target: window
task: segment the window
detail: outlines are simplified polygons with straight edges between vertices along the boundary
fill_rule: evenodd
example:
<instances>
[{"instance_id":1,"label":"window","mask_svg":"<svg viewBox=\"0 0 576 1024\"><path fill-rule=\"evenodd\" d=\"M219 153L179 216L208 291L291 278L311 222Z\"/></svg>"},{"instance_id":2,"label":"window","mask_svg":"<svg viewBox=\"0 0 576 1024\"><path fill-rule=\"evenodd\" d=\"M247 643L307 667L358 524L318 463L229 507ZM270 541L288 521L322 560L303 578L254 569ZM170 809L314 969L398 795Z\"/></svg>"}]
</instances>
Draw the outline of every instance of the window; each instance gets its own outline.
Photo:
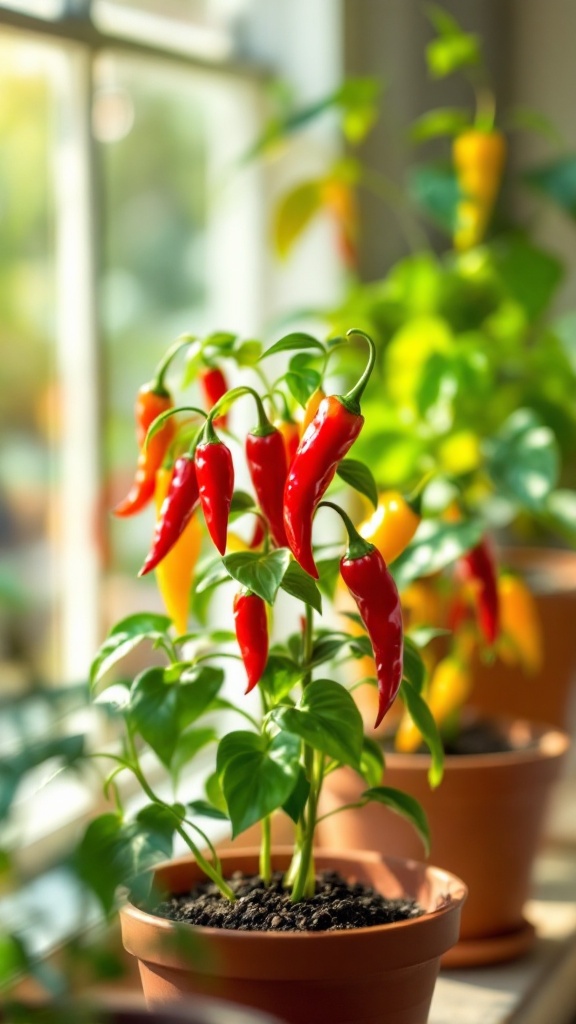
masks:
<instances>
[{"instance_id":1,"label":"window","mask_svg":"<svg viewBox=\"0 0 576 1024\"><path fill-rule=\"evenodd\" d=\"M167 344L181 332L226 329L254 335L282 308L301 308L334 292L339 282L321 237L317 260L313 240L304 248L302 274L294 261L285 280L276 279L268 255L266 199L272 176L238 161L262 126L264 71L241 62L238 44L258 0L17 0L0 4L0 217L3 225L0 258L0 667L2 674L1 708L15 712L2 718L1 748L4 759L25 736L46 737L54 727L41 692L63 683L70 686L70 701L56 712L82 706L79 694L92 656L111 622L128 612L157 605L155 587L134 578L152 530L151 513L128 530L108 512L130 482L135 460L133 401L136 390ZM38 867L41 837L87 810L92 797L67 783L50 798L42 791L42 821L23 807L27 830L20 834ZM20 802L51 776L48 768L17 794ZM319 95L327 88L314 67L312 90ZM306 21L294 14L300 32L311 33ZM277 34L286 33L288 10Z\"/></svg>"}]
</instances>

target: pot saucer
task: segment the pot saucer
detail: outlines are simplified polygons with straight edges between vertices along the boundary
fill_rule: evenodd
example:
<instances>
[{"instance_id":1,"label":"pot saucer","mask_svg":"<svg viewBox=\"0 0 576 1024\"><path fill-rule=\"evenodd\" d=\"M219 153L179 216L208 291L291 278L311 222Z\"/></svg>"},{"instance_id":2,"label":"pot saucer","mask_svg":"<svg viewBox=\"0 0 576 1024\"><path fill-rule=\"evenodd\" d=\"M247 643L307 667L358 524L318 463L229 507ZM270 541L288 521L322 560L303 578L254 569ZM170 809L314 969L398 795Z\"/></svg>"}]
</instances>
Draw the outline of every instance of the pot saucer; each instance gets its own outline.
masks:
<instances>
[{"instance_id":1,"label":"pot saucer","mask_svg":"<svg viewBox=\"0 0 576 1024\"><path fill-rule=\"evenodd\" d=\"M476 939L466 939L460 941L441 958L441 968L447 969L482 966L510 961L526 953L534 944L536 936L536 930L530 922L524 920L520 926L513 931L499 935Z\"/></svg>"}]
</instances>

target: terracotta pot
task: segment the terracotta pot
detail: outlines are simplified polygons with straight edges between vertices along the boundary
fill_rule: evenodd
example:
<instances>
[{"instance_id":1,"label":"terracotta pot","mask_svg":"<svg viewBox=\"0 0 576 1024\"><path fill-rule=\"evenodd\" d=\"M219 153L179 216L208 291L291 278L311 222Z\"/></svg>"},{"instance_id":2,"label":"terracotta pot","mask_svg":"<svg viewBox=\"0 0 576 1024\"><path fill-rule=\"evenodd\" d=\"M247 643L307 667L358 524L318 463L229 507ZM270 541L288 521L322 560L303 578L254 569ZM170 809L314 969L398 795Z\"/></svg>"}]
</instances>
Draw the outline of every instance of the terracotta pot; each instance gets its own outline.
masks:
<instances>
[{"instance_id":1,"label":"terracotta pot","mask_svg":"<svg viewBox=\"0 0 576 1024\"><path fill-rule=\"evenodd\" d=\"M541 671L531 676L524 673L520 667L507 665L499 661L489 667L477 662L474 668L474 687L470 703L485 714L494 715L522 716L532 721L544 722L569 731L576 723L576 571L576 552L558 549L507 548L499 551L498 558L501 565L521 573L526 579L535 597L543 633L543 663Z\"/></svg>"},{"instance_id":2,"label":"terracotta pot","mask_svg":"<svg viewBox=\"0 0 576 1024\"><path fill-rule=\"evenodd\" d=\"M122 939L128 952L139 958L144 995L152 1008L182 999L191 994L212 995L279 1015L291 1024L426 1024L441 955L457 941L461 906L467 894L461 881L446 872L417 863L383 859L379 854L367 852L346 854L324 851L318 854L317 867L340 871L346 878L368 883L390 897L407 895L418 900L427 912L422 917L395 924L344 931L305 933L230 931L208 928L179 927L127 904L121 910ZM155 872L156 885L175 893L188 891L202 876L193 859L185 858L160 866ZM258 862L256 851L231 851L222 857L226 875L239 871L256 874ZM290 863L290 850L279 848L273 855L273 867L284 871ZM180 934L193 943L187 954L175 940Z\"/></svg>"},{"instance_id":3,"label":"terracotta pot","mask_svg":"<svg viewBox=\"0 0 576 1024\"><path fill-rule=\"evenodd\" d=\"M446 757L444 781L432 792L426 779L430 761L428 754L386 754L385 784L408 792L420 801L428 817L432 839L430 857L464 880L470 892L462 914L460 943L443 957L443 965L454 966L496 962L512 958L530 947L535 933L523 916L523 907L529 895L532 869L542 832L548 796L570 742L566 733L520 721L500 724L518 750L506 753ZM319 842L330 848L371 848L383 854L422 859L425 853L420 838L405 820L381 805L373 805L332 815L319 825ZM356 774L347 768L326 777L321 810L322 815L356 800L366 787ZM521 746L530 740L530 748Z\"/></svg>"}]
</instances>

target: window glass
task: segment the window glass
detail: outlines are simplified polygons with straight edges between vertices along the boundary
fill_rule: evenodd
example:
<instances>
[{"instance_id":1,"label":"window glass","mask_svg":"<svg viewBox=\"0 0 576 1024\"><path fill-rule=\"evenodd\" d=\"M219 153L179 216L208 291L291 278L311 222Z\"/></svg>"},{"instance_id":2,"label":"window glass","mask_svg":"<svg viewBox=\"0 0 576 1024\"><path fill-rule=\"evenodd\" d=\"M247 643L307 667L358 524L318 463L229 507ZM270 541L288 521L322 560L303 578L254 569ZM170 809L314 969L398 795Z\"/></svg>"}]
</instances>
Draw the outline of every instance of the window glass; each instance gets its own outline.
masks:
<instances>
[{"instance_id":1,"label":"window glass","mask_svg":"<svg viewBox=\"0 0 576 1024\"><path fill-rule=\"evenodd\" d=\"M234 47L233 31L239 17L252 0L93 0L92 14L96 23L103 30L126 37L130 36L170 48L189 51L214 60L224 59L230 55Z\"/></svg>"},{"instance_id":2,"label":"window glass","mask_svg":"<svg viewBox=\"0 0 576 1024\"><path fill-rule=\"evenodd\" d=\"M97 138L103 206L100 305L104 340L103 363L103 404L105 428L103 507L109 509L129 491L137 457L133 408L137 390L151 375L164 350L182 333L201 335L217 329L242 330L235 294L239 287L248 295L253 289L252 253L257 244L253 232L238 225L238 217L246 216L247 203L232 198L234 179L242 177L235 162L255 132L249 121L250 100L242 89L178 66L107 54L98 61L94 99L94 130ZM104 624L137 609L157 606L159 600L153 579L136 579L151 540L154 512L151 507L128 519L116 519L108 512L107 576L103 596ZM175 367L176 384L185 363L181 357Z\"/></svg>"},{"instance_id":3,"label":"window glass","mask_svg":"<svg viewBox=\"0 0 576 1024\"><path fill-rule=\"evenodd\" d=\"M3 692L31 685L36 678L57 679L60 662L57 625L59 613L57 561L59 545L59 530L56 489L59 470L58 376L56 371L52 156L55 94L53 85L54 55L39 46L0 33L0 215L3 227L0 255L0 657Z\"/></svg>"},{"instance_id":4,"label":"window glass","mask_svg":"<svg viewBox=\"0 0 576 1024\"><path fill-rule=\"evenodd\" d=\"M63 9L62 0L3 0L0 4L0 9L7 8L38 17L55 18L61 15Z\"/></svg>"}]
</instances>

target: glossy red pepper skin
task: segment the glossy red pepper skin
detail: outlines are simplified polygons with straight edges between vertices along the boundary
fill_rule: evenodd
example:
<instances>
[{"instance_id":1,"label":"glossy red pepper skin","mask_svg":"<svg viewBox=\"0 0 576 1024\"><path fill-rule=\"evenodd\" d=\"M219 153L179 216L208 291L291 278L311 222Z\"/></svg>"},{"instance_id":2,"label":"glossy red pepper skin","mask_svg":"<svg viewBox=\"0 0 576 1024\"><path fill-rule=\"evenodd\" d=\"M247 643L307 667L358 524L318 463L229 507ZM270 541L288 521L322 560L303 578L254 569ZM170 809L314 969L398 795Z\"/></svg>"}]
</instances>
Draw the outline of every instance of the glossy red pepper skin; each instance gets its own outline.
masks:
<instances>
[{"instance_id":1,"label":"glossy red pepper skin","mask_svg":"<svg viewBox=\"0 0 576 1024\"><path fill-rule=\"evenodd\" d=\"M251 432L246 436L245 449L248 468L258 503L269 525L273 541L279 548L288 546L283 518L284 506L284 488L288 472L288 464L284 439L278 429L272 427L265 433Z\"/></svg>"},{"instance_id":2,"label":"glossy red pepper skin","mask_svg":"<svg viewBox=\"0 0 576 1024\"><path fill-rule=\"evenodd\" d=\"M197 477L201 507L210 537L221 555L225 555L229 513L234 485L234 471L231 451L217 439L202 441L196 448L194 459Z\"/></svg>"},{"instance_id":3,"label":"glossy red pepper skin","mask_svg":"<svg viewBox=\"0 0 576 1024\"><path fill-rule=\"evenodd\" d=\"M181 536L199 503L199 490L194 459L186 453L176 460L172 476L166 497L162 505L156 525L151 549L139 573L140 576L144 576L155 568L165 557Z\"/></svg>"},{"instance_id":4,"label":"glossy red pepper skin","mask_svg":"<svg viewBox=\"0 0 576 1024\"><path fill-rule=\"evenodd\" d=\"M225 376L221 369L217 367L205 367L200 372L199 377L199 381L205 408L209 412L218 401L228 390L228 384ZM227 427L228 422L228 418L227 414L223 414L214 421L216 426Z\"/></svg>"},{"instance_id":5,"label":"glossy red pepper skin","mask_svg":"<svg viewBox=\"0 0 576 1024\"><path fill-rule=\"evenodd\" d=\"M318 578L318 573L314 560L312 548L312 523L315 510L336 472L339 462L345 457L361 430L364 420L363 415L351 411L338 396L332 395L322 400L314 417L304 434L290 467L284 493L284 524L289 546L299 564L314 578Z\"/></svg>"},{"instance_id":6,"label":"glossy red pepper skin","mask_svg":"<svg viewBox=\"0 0 576 1024\"><path fill-rule=\"evenodd\" d=\"M138 513L152 500L155 488L155 476L174 437L175 427L173 419L169 418L151 439L145 450L143 446L149 428L156 418L173 407L173 401L169 392L162 387L158 388L150 382L141 387L136 398L135 413L137 441L140 449L134 481L127 496L113 511L117 517L127 517Z\"/></svg>"},{"instance_id":7,"label":"glossy red pepper skin","mask_svg":"<svg viewBox=\"0 0 576 1024\"><path fill-rule=\"evenodd\" d=\"M248 679L246 693L250 692L260 680L265 670L268 657L268 628L265 602L257 594L240 592L236 596L234 600L234 615L236 636Z\"/></svg>"},{"instance_id":8,"label":"glossy red pepper skin","mask_svg":"<svg viewBox=\"0 0 576 1024\"><path fill-rule=\"evenodd\" d=\"M485 640L488 645L493 645L499 636L500 626L499 601L496 563L489 543L484 537L476 546L459 559L459 573L465 582L472 582L479 627Z\"/></svg>"},{"instance_id":9,"label":"glossy red pepper skin","mask_svg":"<svg viewBox=\"0 0 576 1024\"><path fill-rule=\"evenodd\" d=\"M356 604L365 626L373 649L378 684L379 702L375 728L379 725L397 695L402 680L403 668L403 631L400 598L394 581L380 552L373 546L369 546L367 553L357 557L350 557L349 551L340 561L340 574Z\"/></svg>"}]
</instances>

